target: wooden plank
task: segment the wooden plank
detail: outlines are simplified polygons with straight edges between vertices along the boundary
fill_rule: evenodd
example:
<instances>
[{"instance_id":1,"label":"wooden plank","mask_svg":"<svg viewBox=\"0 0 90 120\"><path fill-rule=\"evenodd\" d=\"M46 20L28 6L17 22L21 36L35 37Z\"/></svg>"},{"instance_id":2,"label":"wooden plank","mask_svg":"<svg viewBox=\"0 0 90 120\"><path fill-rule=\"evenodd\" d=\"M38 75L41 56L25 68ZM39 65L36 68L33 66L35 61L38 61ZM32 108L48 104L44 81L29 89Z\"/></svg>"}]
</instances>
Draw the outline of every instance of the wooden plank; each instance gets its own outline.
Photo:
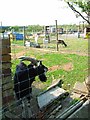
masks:
<instances>
[{"instance_id":1,"label":"wooden plank","mask_svg":"<svg viewBox=\"0 0 90 120\"><path fill-rule=\"evenodd\" d=\"M13 95L13 91L11 87L10 89L7 90L2 92L2 97L5 98L5 97Z\"/></svg>"},{"instance_id":2,"label":"wooden plank","mask_svg":"<svg viewBox=\"0 0 90 120\"><path fill-rule=\"evenodd\" d=\"M0 61L5 62L10 62L11 60L11 55L7 54L8 55L2 55L4 56L0 57Z\"/></svg>"},{"instance_id":3,"label":"wooden plank","mask_svg":"<svg viewBox=\"0 0 90 120\"><path fill-rule=\"evenodd\" d=\"M2 78L2 84L4 84L8 83L12 81L12 76L10 75L11 76L3 77Z\"/></svg>"},{"instance_id":4,"label":"wooden plank","mask_svg":"<svg viewBox=\"0 0 90 120\"><path fill-rule=\"evenodd\" d=\"M0 42L2 45L3 46L9 45L10 47L11 42L10 44L10 39L2 39L2 41Z\"/></svg>"},{"instance_id":5,"label":"wooden plank","mask_svg":"<svg viewBox=\"0 0 90 120\"><path fill-rule=\"evenodd\" d=\"M58 86L62 84L62 80L58 79L57 80L53 80L52 83L47 89L48 90L52 89L52 87Z\"/></svg>"},{"instance_id":6,"label":"wooden plank","mask_svg":"<svg viewBox=\"0 0 90 120\"><path fill-rule=\"evenodd\" d=\"M2 108L2 88L0 87L0 110ZM1 115L2 113L0 114ZM0 80L1 81L1 79ZM0 111L1 112L1 111Z\"/></svg>"},{"instance_id":7,"label":"wooden plank","mask_svg":"<svg viewBox=\"0 0 90 120\"><path fill-rule=\"evenodd\" d=\"M8 104L11 103L11 100L12 102L14 98L13 95L11 95L3 97L3 101L2 99L3 103L1 104L6 105Z\"/></svg>"},{"instance_id":8,"label":"wooden plank","mask_svg":"<svg viewBox=\"0 0 90 120\"><path fill-rule=\"evenodd\" d=\"M10 76L11 74L11 69L9 68L2 70L3 77Z\"/></svg>"},{"instance_id":9,"label":"wooden plank","mask_svg":"<svg viewBox=\"0 0 90 120\"><path fill-rule=\"evenodd\" d=\"M5 84L2 84L2 90L5 91L8 89L11 89L9 88L13 89L13 82L9 82Z\"/></svg>"},{"instance_id":10,"label":"wooden plank","mask_svg":"<svg viewBox=\"0 0 90 120\"><path fill-rule=\"evenodd\" d=\"M12 64L11 62L4 62L4 64L3 62L1 66L0 64L0 69L2 66L2 71L4 69L11 68Z\"/></svg>"},{"instance_id":11,"label":"wooden plank","mask_svg":"<svg viewBox=\"0 0 90 120\"><path fill-rule=\"evenodd\" d=\"M9 47L5 47L1 49L3 50L0 51L0 54L4 55L5 54L11 53L11 48Z\"/></svg>"},{"instance_id":12,"label":"wooden plank","mask_svg":"<svg viewBox=\"0 0 90 120\"><path fill-rule=\"evenodd\" d=\"M40 109L41 109L49 104L54 100L58 98L58 97L64 93L65 93L67 92L63 89L57 86L51 89L46 92L45 92L37 97L38 104Z\"/></svg>"},{"instance_id":13,"label":"wooden plank","mask_svg":"<svg viewBox=\"0 0 90 120\"><path fill-rule=\"evenodd\" d=\"M73 91L77 93L87 94L88 92L87 88L85 84L80 82L76 82L74 86Z\"/></svg>"},{"instance_id":14,"label":"wooden plank","mask_svg":"<svg viewBox=\"0 0 90 120\"><path fill-rule=\"evenodd\" d=\"M67 96L68 95L70 94L67 92L65 93L63 93L55 99L47 104L47 105L40 109L39 114L38 112L36 117L39 118L40 118L44 120L46 118L50 117L51 113L52 115L53 110L54 110L59 106L61 105L61 101L65 99ZM45 98L44 102L46 100Z\"/></svg>"}]
</instances>

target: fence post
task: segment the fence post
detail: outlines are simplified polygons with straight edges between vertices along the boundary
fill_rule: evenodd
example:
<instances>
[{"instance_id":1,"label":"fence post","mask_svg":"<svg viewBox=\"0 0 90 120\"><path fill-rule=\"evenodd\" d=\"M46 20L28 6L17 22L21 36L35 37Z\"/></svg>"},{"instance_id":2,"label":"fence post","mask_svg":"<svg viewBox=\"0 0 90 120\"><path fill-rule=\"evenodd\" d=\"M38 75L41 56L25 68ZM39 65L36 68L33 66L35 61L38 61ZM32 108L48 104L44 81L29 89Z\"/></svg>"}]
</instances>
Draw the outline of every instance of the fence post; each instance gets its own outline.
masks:
<instances>
[{"instance_id":1,"label":"fence post","mask_svg":"<svg viewBox=\"0 0 90 120\"><path fill-rule=\"evenodd\" d=\"M10 52L11 54L11 48L10 37L6 38L4 38L0 39L0 46L1 44L0 49L1 49L0 52L0 59L1 65L0 63L1 67L0 74L1 75L0 79L1 77L0 83L1 87L1 91L0 92L2 91L0 99L2 98L2 100L0 102L2 101L2 112L3 110L2 115L2 118L6 117L5 116L5 111L3 111L7 109L4 108L8 108L9 110L9 107L8 107L11 102L12 101L14 97L13 96L13 84L11 72L11 57Z\"/></svg>"},{"instance_id":2,"label":"fence post","mask_svg":"<svg viewBox=\"0 0 90 120\"><path fill-rule=\"evenodd\" d=\"M2 75L2 70L1 57L2 57L0 53L0 120L2 119L2 76L1 73ZM1 50L2 46L2 41L0 36L0 50L2 53L2 48Z\"/></svg>"},{"instance_id":3,"label":"fence post","mask_svg":"<svg viewBox=\"0 0 90 120\"><path fill-rule=\"evenodd\" d=\"M57 20L55 20L56 24L56 38L57 36L56 41L56 48L58 52L58 31L57 24Z\"/></svg>"},{"instance_id":4,"label":"fence post","mask_svg":"<svg viewBox=\"0 0 90 120\"><path fill-rule=\"evenodd\" d=\"M23 28L23 43L25 47L25 39L26 41L25 32L25 25Z\"/></svg>"}]
</instances>

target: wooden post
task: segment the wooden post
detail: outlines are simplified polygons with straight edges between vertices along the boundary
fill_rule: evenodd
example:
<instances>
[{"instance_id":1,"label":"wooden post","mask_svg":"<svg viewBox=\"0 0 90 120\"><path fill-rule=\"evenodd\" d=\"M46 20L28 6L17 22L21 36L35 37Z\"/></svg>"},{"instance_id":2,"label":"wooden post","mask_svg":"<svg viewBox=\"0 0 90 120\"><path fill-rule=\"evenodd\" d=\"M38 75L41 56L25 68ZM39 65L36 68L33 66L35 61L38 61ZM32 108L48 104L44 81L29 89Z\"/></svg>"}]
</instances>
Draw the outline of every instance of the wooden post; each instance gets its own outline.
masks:
<instances>
[{"instance_id":1,"label":"wooden post","mask_svg":"<svg viewBox=\"0 0 90 120\"><path fill-rule=\"evenodd\" d=\"M25 36L25 25L23 28L23 43L25 47L25 39L26 41Z\"/></svg>"},{"instance_id":2,"label":"wooden post","mask_svg":"<svg viewBox=\"0 0 90 120\"><path fill-rule=\"evenodd\" d=\"M56 48L58 52L58 31L57 24L57 20L55 20L56 24Z\"/></svg>"},{"instance_id":3,"label":"wooden post","mask_svg":"<svg viewBox=\"0 0 90 120\"><path fill-rule=\"evenodd\" d=\"M78 33L78 38L80 38L80 23L82 22L79 22Z\"/></svg>"},{"instance_id":4,"label":"wooden post","mask_svg":"<svg viewBox=\"0 0 90 120\"><path fill-rule=\"evenodd\" d=\"M84 32L84 20L83 22L83 34Z\"/></svg>"},{"instance_id":5,"label":"wooden post","mask_svg":"<svg viewBox=\"0 0 90 120\"><path fill-rule=\"evenodd\" d=\"M0 120L2 119L2 75L1 77L2 71L2 66L1 57L2 57L0 53ZM1 42L0 46L0 50L2 53L2 48L1 50L2 46L2 39L0 37L0 44Z\"/></svg>"},{"instance_id":6,"label":"wooden post","mask_svg":"<svg viewBox=\"0 0 90 120\"><path fill-rule=\"evenodd\" d=\"M1 117L4 117L4 113L3 108L5 107L9 108L8 105L12 103L11 102L13 99L14 98L13 93L13 84L11 72L11 57L10 52L11 54L11 49L10 38L8 38L4 39L6 38L0 40L0 46L1 44L0 49L0 64L1 62L0 66L1 70L0 71L0 77L1 75L0 79L1 78L0 82L1 88L0 92L3 92L1 93L0 94L1 94L0 98L2 98L2 109L3 113L2 111L3 116Z\"/></svg>"}]
</instances>

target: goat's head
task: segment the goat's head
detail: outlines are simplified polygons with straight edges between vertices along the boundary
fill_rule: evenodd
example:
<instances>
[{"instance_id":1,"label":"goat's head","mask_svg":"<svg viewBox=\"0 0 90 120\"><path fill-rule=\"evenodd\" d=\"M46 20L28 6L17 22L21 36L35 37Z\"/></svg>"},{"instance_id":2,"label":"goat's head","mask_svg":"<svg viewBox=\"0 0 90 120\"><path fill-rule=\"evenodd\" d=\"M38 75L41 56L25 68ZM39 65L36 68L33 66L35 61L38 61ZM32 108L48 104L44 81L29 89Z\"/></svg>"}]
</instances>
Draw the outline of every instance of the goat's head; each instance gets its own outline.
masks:
<instances>
[{"instance_id":1,"label":"goat's head","mask_svg":"<svg viewBox=\"0 0 90 120\"><path fill-rule=\"evenodd\" d=\"M26 60L27 60L31 62L29 65L27 65L23 62L21 61L19 65L17 65L15 74L14 79L14 88L17 98L19 99L24 97L31 93L32 90L31 87L32 84L35 79L36 76L39 76L40 81L44 82L48 79L47 78L45 74L48 70L48 68L42 64L42 62L38 60L37 62L35 59L32 59L28 57L28 58L23 59Z\"/></svg>"},{"instance_id":2,"label":"goat's head","mask_svg":"<svg viewBox=\"0 0 90 120\"><path fill-rule=\"evenodd\" d=\"M48 68L42 64L42 61L39 61L38 64L37 68L36 66L37 73L39 77L40 81L45 82L46 82L47 78L45 74L48 70Z\"/></svg>"},{"instance_id":3,"label":"goat's head","mask_svg":"<svg viewBox=\"0 0 90 120\"><path fill-rule=\"evenodd\" d=\"M34 67L35 72L36 70L36 75L34 76L39 76L40 81L45 82L46 82L47 78L45 74L48 70L48 68L42 64L42 61L38 60L37 60L34 58L27 57L23 57L22 59L21 57L22 61L26 60L31 62L32 63L28 65L29 70L31 67L31 66ZM33 75L34 72L32 72ZM31 75L31 71L30 72ZM33 71L33 68L32 70Z\"/></svg>"}]
</instances>

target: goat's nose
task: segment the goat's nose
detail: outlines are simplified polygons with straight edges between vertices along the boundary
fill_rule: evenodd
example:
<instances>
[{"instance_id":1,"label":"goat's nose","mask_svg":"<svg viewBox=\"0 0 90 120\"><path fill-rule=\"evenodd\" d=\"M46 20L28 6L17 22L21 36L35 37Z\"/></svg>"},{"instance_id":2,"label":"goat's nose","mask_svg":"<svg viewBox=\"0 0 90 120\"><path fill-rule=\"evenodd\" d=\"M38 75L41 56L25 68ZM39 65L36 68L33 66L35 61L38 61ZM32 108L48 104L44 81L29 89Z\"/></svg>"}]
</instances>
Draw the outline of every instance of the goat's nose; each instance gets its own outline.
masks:
<instances>
[{"instance_id":1,"label":"goat's nose","mask_svg":"<svg viewBox=\"0 0 90 120\"><path fill-rule=\"evenodd\" d=\"M48 71L48 68L46 68L46 71Z\"/></svg>"}]
</instances>

